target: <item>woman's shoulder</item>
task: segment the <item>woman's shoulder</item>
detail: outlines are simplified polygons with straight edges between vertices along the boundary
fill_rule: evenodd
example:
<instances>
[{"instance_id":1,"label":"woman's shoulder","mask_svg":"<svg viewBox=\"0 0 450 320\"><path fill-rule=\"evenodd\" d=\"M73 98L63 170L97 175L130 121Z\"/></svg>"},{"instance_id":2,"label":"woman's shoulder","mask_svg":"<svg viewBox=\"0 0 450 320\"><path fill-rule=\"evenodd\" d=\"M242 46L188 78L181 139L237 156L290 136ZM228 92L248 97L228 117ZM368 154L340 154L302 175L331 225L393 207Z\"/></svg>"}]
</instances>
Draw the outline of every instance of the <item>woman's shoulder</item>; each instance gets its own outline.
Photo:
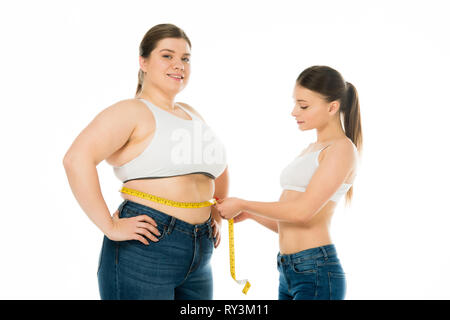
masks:
<instances>
[{"instance_id":1,"label":"woman's shoulder","mask_svg":"<svg viewBox=\"0 0 450 320\"><path fill-rule=\"evenodd\" d=\"M198 111L197 111L192 107L186 103L182 102L177 102L177 104L181 104L180 105L196 115L205 122L205 121L201 115L200 115Z\"/></svg>"},{"instance_id":2,"label":"woman's shoulder","mask_svg":"<svg viewBox=\"0 0 450 320\"><path fill-rule=\"evenodd\" d=\"M142 100L135 98L127 98L129 99L124 99L117 101L114 105L118 106L120 108L127 109L125 108L134 109L146 109L146 105Z\"/></svg>"},{"instance_id":3,"label":"woman's shoulder","mask_svg":"<svg viewBox=\"0 0 450 320\"><path fill-rule=\"evenodd\" d=\"M351 181L353 181L358 165L357 151L355 146L349 138L345 137L346 138L341 138L328 142L322 150L323 150L319 155L318 161L321 165L324 163L328 166L333 168L335 173L341 172L345 173L350 176L349 180L348 179L347 183L353 183Z\"/></svg>"},{"instance_id":4,"label":"woman's shoulder","mask_svg":"<svg viewBox=\"0 0 450 320\"><path fill-rule=\"evenodd\" d=\"M145 120L144 122L148 124L148 120L153 118L152 112L148 113L148 108L143 102L138 99L124 99L116 102L102 110L97 117L105 121L112 123L118 123L123 124L127 123L136 127Z\"/></svg>"},{"instance_id":5,"label":"woman's shoulder","mask_svg":"<svg viewBox=\"0 0 450 320\"><path fill-rule=\"evenodd\" d=\"M355 145L351 139L347 137L343 137L335 140L329 145L334 145L336 149L337 148L345 150L348 152L353 152L357 150L357 149Z\"/></svg>"},{"instance_id":6,"label":"woman's shoulder","mask_svg":"<svg viewBox=\"0 0 450 320\"><path fill-rule=\"evenodd\" d=\"M143 118L147 118L149 116L153 116L153 114L148 112L148 108L146 104L142 101L138 99L134 98L127 99L123 99L116 102L104 110L110 109L115 110L114 114L118 117L122 117L124 118L138 120Z\"/></svg>"},{"instance_id":7,"label":"woman's shoulder","mask_svg":"<svg viewBox=\"0 0 450 320\"><path fill-rule=\"evenodd\" d=\"M343 160L347 162L353 162L357 161L357 149L353 142L347 137L342 137L344 138L339 138L329 142L322 146L319 150L323 150L321 153L320 158L322 159L328 155L333 158Z\"/></svg>"},{"instance_id":8,"label":"woman's shoulder","mask_svg":"<svg viewBox=\"0 0 450 320\"><path fill-rule=\"evenodd\" d=\"M115 102L106 108L104 110L109 109L116 110L120 112L136 111L140 109L145 109L145 104L141 101L138 99L131 98L129 99L123 99Z\"/></svg>"},{"instance_id":9,"label":"woman's shoulder","mask_svg":"<svg viewBox=\"0 0 450 320\"><path fill-rule=\"evenodd\" d=\"M337 139L328 145L328 147L324 150L334 159L339 159L340 162L346 163L350 166L354 168L358 166L358 152L356 147L349 137L345 137L343 138Z\"/></svg>"},{"instance_id":10,"label":"woman's shoulder","mask_svg":"<svg viewBox=\"0 0 450 320\"><path fill-rule=\"evenodd\" d=\"M112 103L112 104L102 109L97 116L103 119L116 118L120 119L121 118L131 119L136 114L138 110L144 108L145 106L143 103L136 99L124 99Z\"/></svg>"}]
</instances>

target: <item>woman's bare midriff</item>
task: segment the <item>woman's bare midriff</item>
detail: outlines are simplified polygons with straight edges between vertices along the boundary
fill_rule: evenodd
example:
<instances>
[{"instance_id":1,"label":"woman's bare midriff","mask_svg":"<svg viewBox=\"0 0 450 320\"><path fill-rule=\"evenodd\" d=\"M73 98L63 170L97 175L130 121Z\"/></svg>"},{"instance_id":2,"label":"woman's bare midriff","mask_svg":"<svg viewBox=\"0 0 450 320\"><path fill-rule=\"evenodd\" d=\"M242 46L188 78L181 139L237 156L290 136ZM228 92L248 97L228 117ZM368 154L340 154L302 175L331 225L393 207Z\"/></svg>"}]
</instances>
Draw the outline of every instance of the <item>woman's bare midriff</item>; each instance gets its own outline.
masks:
<instances>
[{"instance_id":1,"label":"woman's bare midriff","mask_svg":"<svg viewBox=\"0 0 450 320\"><path fill-rule=\"evenodd\" d=\"M336 207L336 202L330 200L321 208L307 224L301 224L278 222L279 244L281 254L290 254L316 247L332 244L332 241L329 230L333 214ZM305 194L302 192L291 190L283 190L279 200L280 202L285 201L297 200L301 201L301 197ZM352 183L355 177L353 171L349 174L350 178L344 183Z\"/></svg>"},{"instance_id":2,"label":"woman's bare midriff","mask_svg":"<svg viewBox=\"0 0 450 320\"><path fill-rule=\"evenodd\" d=\"M207 201L213 198L215 188L215 184L213 179L203 174L196 173L170 177L142 179L125 182L122 186L167 199L179 202L200 202ZM112 166L121 166L140 155L150 143L153 138L155 131L155 121L153 115L142 101L135 101L140 108L134 113L129 115L136 117L137 126L129 140L124 146L105 160ZM121 193L122 198L156 209L176 218L192 224L200 224L208 220L211 212L211 206L200 208L179 208L166 205L127 194ZM179 108L174 113L179 117L187 120L191 117Z\"/></svg>"},{"instance_id":3,"label":"woman's bare midriff","mask_svg":"<svg viewBox=\"0 0 450 320\"><path fill-rule=\"evenodd\" d=\"M301 224L278 222L279 246L281 254L290 254L316 247L331 244L332 242L329 232L329 228L334 210L336 206L335 202L330 201L306 224ZM280 202L299 199L301 202L302 192L290 190L284 190L279 199Z\"/></svg>"},{"instance_id":4,"label":"woman's bare midriff","mask_svg":"<svg viewBox=\"0 0 450 320\"><path fill-rule=\"evenodd\" d=\"M213 198L215 185L214 180L202 174L190 174L186 175L164 178L133 180L124 183L122 186L171 200L182 202L201 202L209 200ZM176 218L191 224L201 224L208 220L211 212L211 206L200 208L181 208L169 206L123 193L121 193L122 197L131 201L156 209Z\"/></svg>"}]
</instances>

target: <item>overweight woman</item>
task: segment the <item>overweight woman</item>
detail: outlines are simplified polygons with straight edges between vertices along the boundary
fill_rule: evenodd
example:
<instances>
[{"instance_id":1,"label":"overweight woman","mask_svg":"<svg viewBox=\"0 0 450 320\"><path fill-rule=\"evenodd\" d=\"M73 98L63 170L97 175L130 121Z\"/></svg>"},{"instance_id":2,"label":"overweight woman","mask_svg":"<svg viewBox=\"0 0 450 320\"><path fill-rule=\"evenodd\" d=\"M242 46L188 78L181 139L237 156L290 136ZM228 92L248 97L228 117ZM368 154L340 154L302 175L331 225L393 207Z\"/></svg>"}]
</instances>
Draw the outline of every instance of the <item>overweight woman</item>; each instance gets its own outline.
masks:
<instances>
[{"instance_id":1,"label":"overweight woman","mask_svg":"<svg viewBox=\"0 0 450 320\"><path fill-rule=\"evenodd\" d=\"M228 175L225 148L219 139L197 111L185 103L175 102L175 97L187 85L190 75L191 43L184 31L173 24L161 24L153 27L146 33L140 44L138 85L135 98L122 100L101 111L76 138L64 157L64 165L72 191L80 206L92 221L104 234L98 269L98 281L101 299L212 299L213 285L210 261L213 250L220 242L221 218L213 205L216 198L226 198L228 187ZM96 166L104 159L111 165L116 176L123 182L121 193L123 200L118 209L111 215L101 193Z\"/></svg>"}]
</instances>

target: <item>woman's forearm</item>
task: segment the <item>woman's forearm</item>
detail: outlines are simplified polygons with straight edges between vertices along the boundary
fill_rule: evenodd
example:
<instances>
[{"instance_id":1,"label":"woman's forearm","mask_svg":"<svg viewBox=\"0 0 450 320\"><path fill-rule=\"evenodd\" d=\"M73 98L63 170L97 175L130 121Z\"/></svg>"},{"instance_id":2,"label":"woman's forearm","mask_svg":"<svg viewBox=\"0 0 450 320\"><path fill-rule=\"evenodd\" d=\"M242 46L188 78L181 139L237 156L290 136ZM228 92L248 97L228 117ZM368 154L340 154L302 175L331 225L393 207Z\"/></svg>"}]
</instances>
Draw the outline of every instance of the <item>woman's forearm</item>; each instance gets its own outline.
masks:
<instances>
[{"instance_id":1,"label":"woman's forearm","mask_svg":"<svg viewBox=\"0 0 450 320\"><path fill-rule=\"evenodd\" d=\"M246 200L242 200L241 205L242 209L255 215L263 218L280 221L295 223L300 223L300 216L299 212L298 203L291 201L265 202L250 201Z\"/></svg>"},{"instance_id":2,"label":"woman's forearm","mask_svg":"<svg viewBox=\"0 0 450 320\"><path fill-rule=\"evenodd\" d=\"M249 214L251 219L255 221L273 231L276 233L278 233L278 222L275 220L270 219L250 213Z\"/></svg>"},{"instance_id":3,"label":"woman's forearm","mask_svg":"<svg viewBox=\"0 0 450 320\"><path fill-rule=\"evenodd\" d=\"M71 189L80 206L94 224L107 236L109 232L113 227L113 222L107 205L102 195L97 170L95 164L88 161L80 159L76 160L70 160L64 159L64 166Z\"/></svg>"}]
</instances>

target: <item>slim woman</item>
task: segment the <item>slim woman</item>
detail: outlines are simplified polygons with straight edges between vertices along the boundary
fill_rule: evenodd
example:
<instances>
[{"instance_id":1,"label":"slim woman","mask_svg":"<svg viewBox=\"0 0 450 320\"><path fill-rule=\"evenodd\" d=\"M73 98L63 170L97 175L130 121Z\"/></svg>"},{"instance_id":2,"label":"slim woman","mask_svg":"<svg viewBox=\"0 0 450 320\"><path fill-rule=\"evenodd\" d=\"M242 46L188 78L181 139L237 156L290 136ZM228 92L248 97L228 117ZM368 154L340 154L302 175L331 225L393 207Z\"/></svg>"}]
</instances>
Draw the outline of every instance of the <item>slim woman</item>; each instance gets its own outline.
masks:
<instances>
[{"instance_id":1,"label":"slim woman","mask_svg":"<svg viewBox=\"0 0 450 320\"><path fill-rule=\"evenodd\" d=\"M228 176L224 146L196 110L184 103L174 101L176 96L187 84L190 74L191 43L184 31L172 24L161 24L153 27L145 35L140 45L138 85L135 98L120 101L100 112L75 140L64 157L64 165L71 188L80 206L92 221L104 234L97 275L101 299L212 299L213 288L210 261L213 250L220 242L221 218L213 206L214 198L226 197L228 187ZM111 215L101 193L96 167L104 159L112 166L115 174L123 183L121 196L123 200L116 212Z\"/></svg>"},{"instance_id":2,"label":"slim woman","mask_svg":"<svg viewBox=\"0 0 450 320\"><path fill-rule=\"evenodd\" d=\"M303 71L297 78L293 94L295 105L291 113L301 131L315 129L317 134L317 141L305 148L281 173L280 180L283 190L278 202L263 202L249 201L234 197L221 200L215 205L224 219L235 218L235 223L250 218L279 234L279 243L280 251L277 257L277 264L279 272L279 292L278 296L280 300L344 299L346 290L345 274L337 254L337 250L330 237L330 223L338 202L345 194L347 203L351 201L359 156L362 149L362 137L360 113L357 91L351 83L345 81L339 72L327 66L313 66ZM344 123L342 127L341 115Z\"/></svg>"}]
</instances>

